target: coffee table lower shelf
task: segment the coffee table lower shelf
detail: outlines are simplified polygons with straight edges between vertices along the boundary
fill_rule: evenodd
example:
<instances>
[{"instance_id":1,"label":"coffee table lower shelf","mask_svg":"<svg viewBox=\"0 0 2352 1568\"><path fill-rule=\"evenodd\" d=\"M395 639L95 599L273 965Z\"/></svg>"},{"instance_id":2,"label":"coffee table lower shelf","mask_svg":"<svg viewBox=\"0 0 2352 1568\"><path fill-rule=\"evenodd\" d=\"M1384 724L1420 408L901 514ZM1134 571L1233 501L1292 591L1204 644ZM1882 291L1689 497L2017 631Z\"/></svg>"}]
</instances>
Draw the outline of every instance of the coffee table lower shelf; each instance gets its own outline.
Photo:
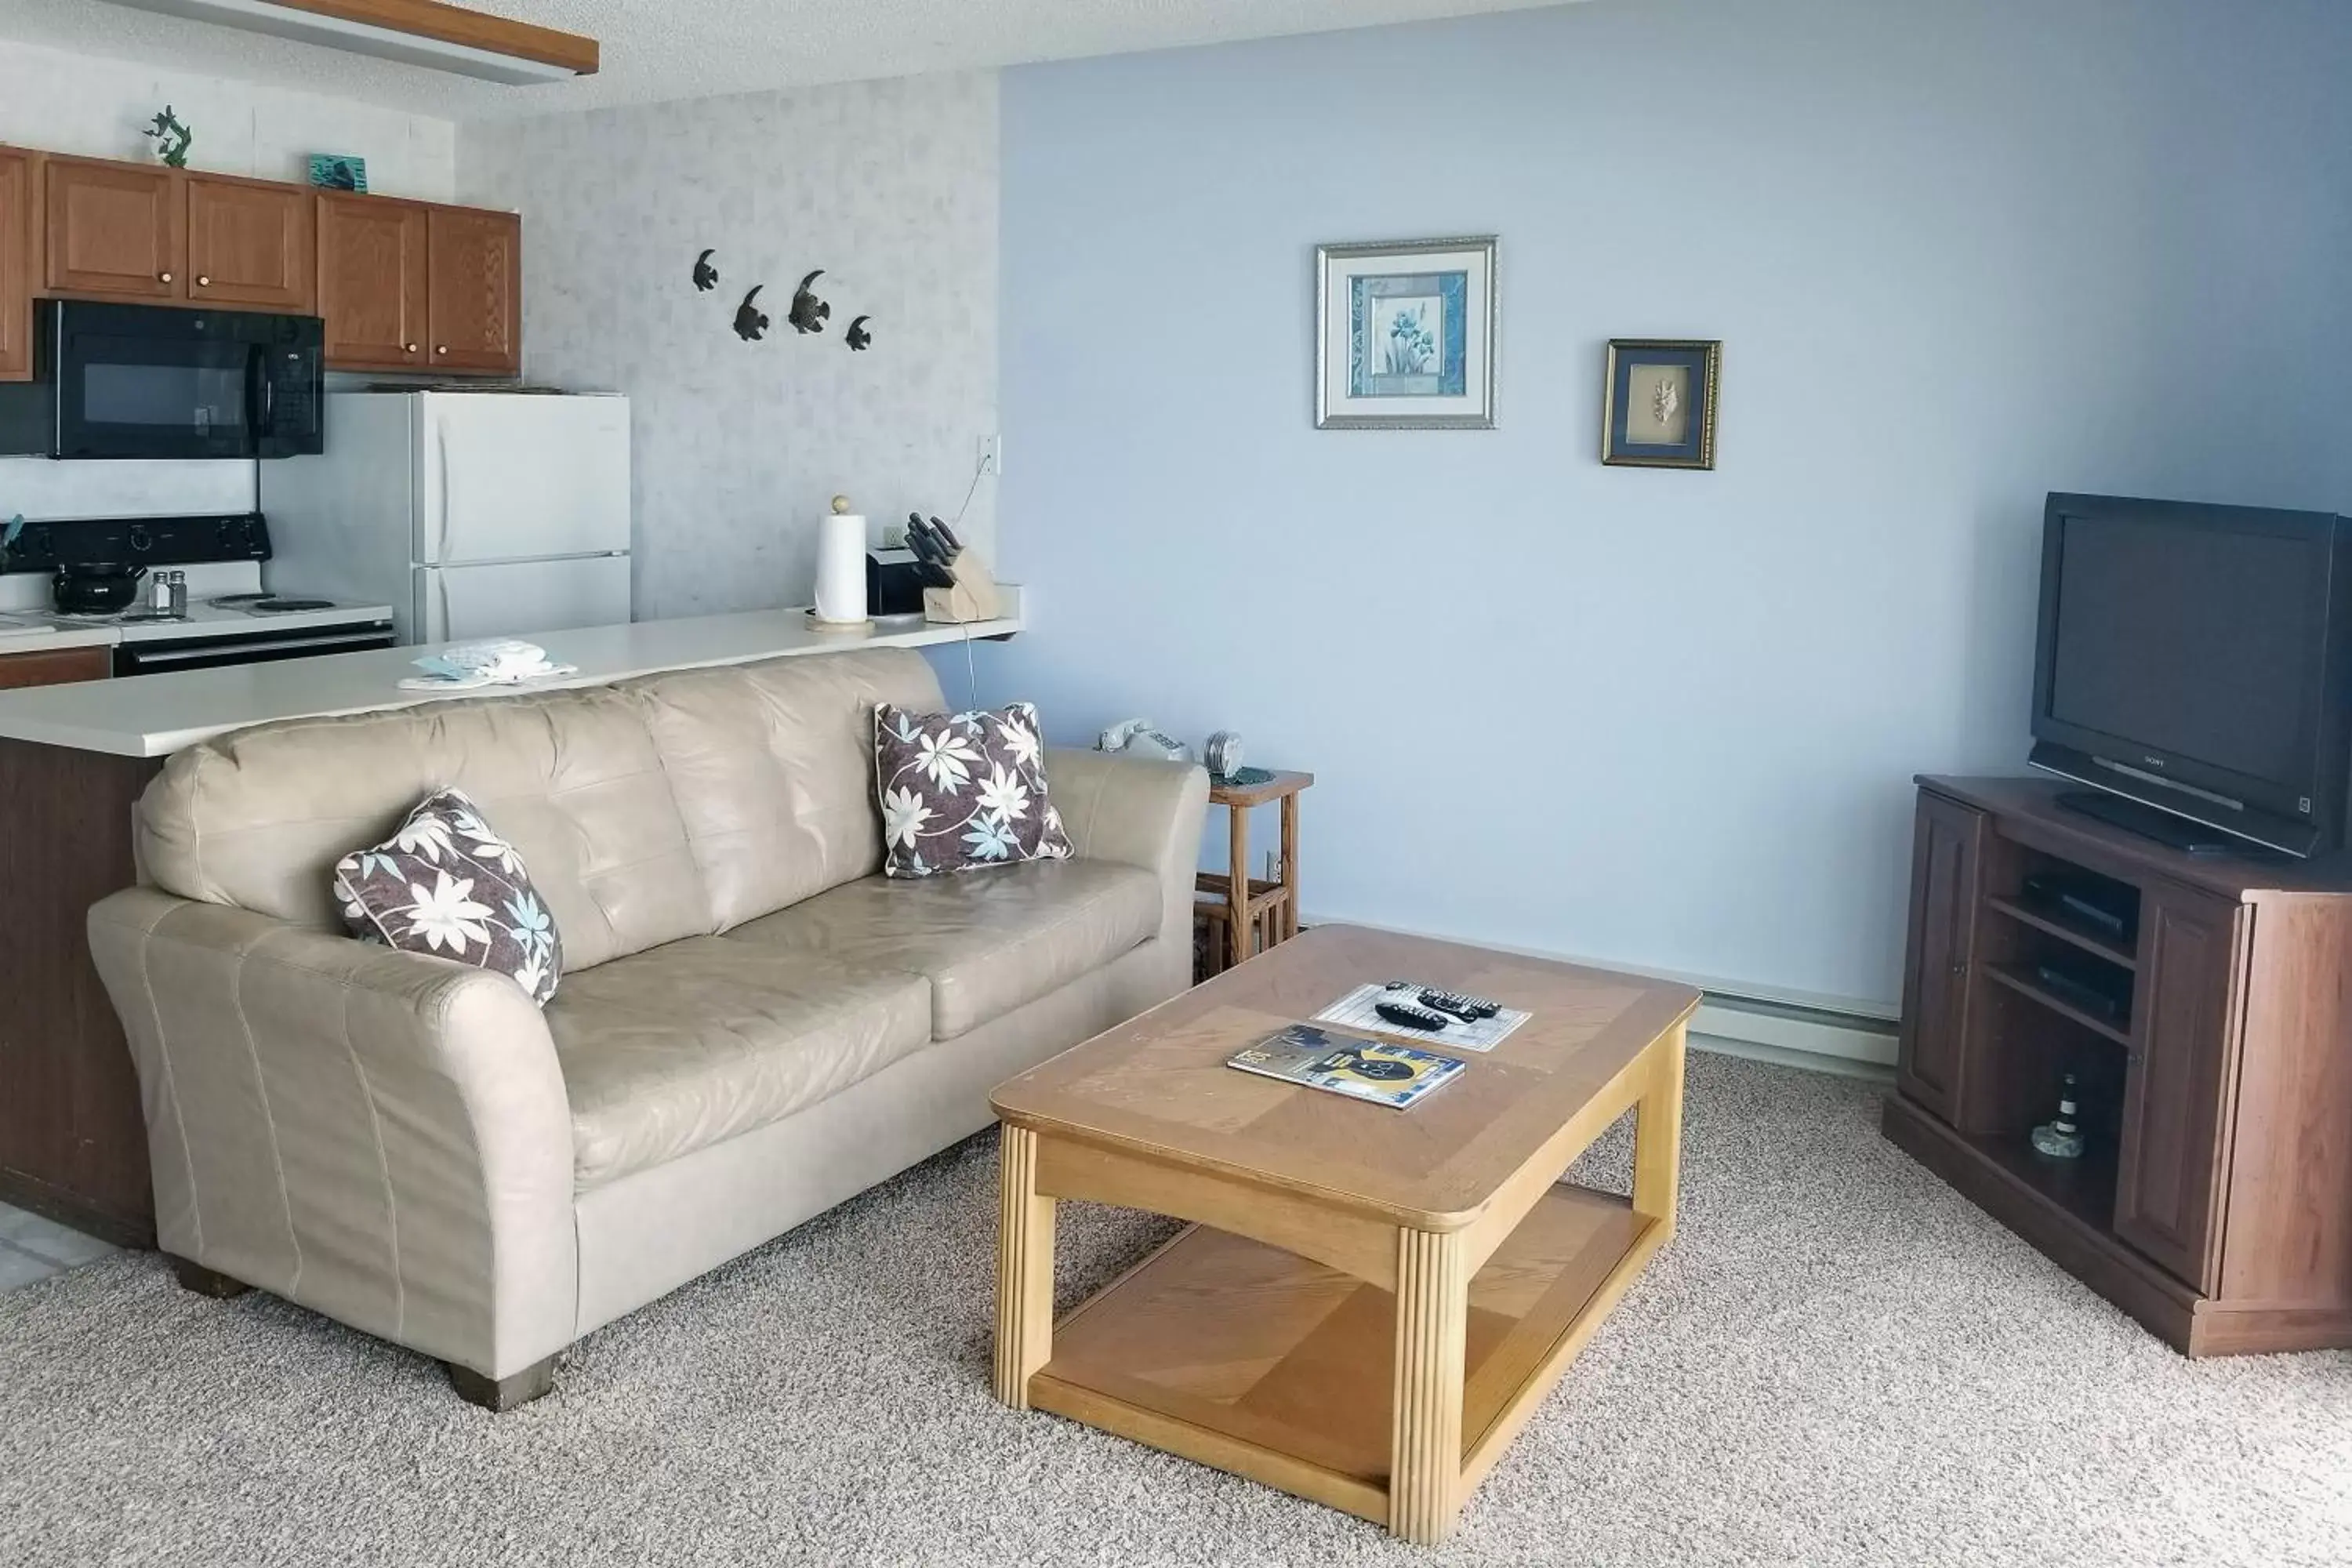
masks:
<instances>
[{"instance_id":1,"label":"coffee table lower shelf","mask_svg":"<svg viewBox=\"0 0 2352 1568\"><path fill-rule=\"evenodd\" d=\"M1385 1524L1390 1521L1396 1304L1392 1292L1267 1245L1194 1225L1055 1325L1050 1361L1028 1380L1030 1405ZM1667 1223L1637 1214L1625 1199L1564 1184L1554 1184L1469 1283L1463 1394L1460 1496L1476 1485L1671 1230Z\"/></svg>"}]
</instances>

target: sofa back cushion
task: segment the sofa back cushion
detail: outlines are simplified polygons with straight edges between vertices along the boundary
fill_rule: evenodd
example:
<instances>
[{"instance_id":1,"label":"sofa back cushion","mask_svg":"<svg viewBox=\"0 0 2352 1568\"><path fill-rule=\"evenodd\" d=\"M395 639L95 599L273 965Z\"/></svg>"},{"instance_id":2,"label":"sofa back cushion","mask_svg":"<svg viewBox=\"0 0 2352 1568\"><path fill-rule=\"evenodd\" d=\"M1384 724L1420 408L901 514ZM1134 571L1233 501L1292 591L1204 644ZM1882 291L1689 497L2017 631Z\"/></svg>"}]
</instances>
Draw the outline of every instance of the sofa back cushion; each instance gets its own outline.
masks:
<instances>
[{"instance_id":1,"label":"sofa back cushion","mask_svg":"<svg viewBox=\"0 0 2352 1568\"><path fill-rule=\"evenodd\" d=\"M169 893L337 931L340 913L331 890L337 858L385 837L428 792L451 786L466 791L520 852L563 935L567 968L575 970L712 929L710 907L679 810L638 695L625 685L428 704L349 718L293 721L223 736L174 755L142 798L136 844L144 878Z\"/></svg>"},{"instance_id":2,"label":"sofa back cushion","mask_svg":"<svg viewBox=\"0 0 2352 1568\"><path fill-rule=\"evenodd\" d=\"M939 684L927 660L910 649L869 649L646 678L631 686L646 702L646 721L661 752L708 895L714 929L721 931L877 871L882 853L874 778L872 713L879 701L926 712L945 707Z\"/></svg>"}]
</instances>

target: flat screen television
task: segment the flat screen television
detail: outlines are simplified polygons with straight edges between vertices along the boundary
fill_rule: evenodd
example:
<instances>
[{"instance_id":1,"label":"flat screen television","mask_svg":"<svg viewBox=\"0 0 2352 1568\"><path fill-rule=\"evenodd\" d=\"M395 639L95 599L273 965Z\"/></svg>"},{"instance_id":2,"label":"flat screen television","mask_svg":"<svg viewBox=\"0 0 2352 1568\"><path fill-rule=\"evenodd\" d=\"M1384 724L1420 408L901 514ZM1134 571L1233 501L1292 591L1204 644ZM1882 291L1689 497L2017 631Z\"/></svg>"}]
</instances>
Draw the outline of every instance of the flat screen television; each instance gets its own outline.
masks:
<instances>
[{"instance_id":1,"label":"flat screen television","mask_svg":"<svg viewBox=\"0 0 2352 1568\"><path fill-rule=\"evenodd\" d=\"M2053 493L2046 505L2031 763L2097 792L2061 797L2063 803L2196 853L2277 850L2307 858L2347 842L2347 773L2352 772L2352 521L2328 514Z\"/></svg>"}]
</instances>

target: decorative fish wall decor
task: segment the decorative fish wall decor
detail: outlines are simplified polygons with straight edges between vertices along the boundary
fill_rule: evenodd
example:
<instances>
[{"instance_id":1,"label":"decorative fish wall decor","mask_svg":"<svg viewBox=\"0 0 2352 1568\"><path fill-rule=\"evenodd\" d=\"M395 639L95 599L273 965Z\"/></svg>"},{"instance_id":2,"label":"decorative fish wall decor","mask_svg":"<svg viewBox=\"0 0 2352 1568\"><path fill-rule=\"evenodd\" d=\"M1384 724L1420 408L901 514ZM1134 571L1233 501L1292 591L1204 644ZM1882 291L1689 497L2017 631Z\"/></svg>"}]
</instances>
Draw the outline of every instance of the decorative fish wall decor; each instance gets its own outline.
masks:
<instances>
[{"instance_id":1,"label":"decorative fish wall decor","mask_svg":"<svg viewBox=\"0 0 2352 1568\"><path fill-rule=\"evenodd\" d=\"M850 321L845 334L845 340L849 349L854 352L861 352L868 348L873 339L864 325L871 316L860 315Z\"/></svg>"},{"instance_id":2,"label":"decorative fish wall decor","mask_svg":"<svg viewBox=\"0 0 2352 1568\"><path fill-rule=\"evenodd\" d=\"M823 331L823 322L831 315L830 304L816 297L810 287L825 270L819 268L812 271L802 280L788 311L787 321L799 332L804 334Z\"/></svg>"},{"instance_id":3,"label":"decorative fish wall decor","mask_svg":"<svg viewBox=\"0 0 2352 1568\"><path fill-rule=\"evenodd\" d=\"M736 313L732 330L745 342L759 342L770 323L769 316L756 308L755 301L764 284L753 286L745 296Z\"/></svg>"},{"instance_id":4,"label":"decorative fish wall decor","mask_svg":"<svg viewBox=\"0 0 2352 1568\"><path fill-rule=\"evenodd\" d=\"M698 291L710 291L720 279L718 271L709 264L709 258L714 254L714 248L704 248L696 259L692 273L692 281Z\"/></svg>"}]
</instances>

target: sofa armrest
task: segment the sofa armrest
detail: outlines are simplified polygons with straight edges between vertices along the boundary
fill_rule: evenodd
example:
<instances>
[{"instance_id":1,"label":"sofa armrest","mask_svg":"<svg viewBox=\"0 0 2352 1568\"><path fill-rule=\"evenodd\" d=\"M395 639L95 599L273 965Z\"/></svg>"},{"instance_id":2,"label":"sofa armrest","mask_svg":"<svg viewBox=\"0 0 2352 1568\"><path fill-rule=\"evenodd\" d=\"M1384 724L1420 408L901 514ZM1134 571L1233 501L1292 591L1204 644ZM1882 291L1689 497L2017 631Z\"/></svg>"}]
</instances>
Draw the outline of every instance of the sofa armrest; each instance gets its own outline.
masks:
<instances>
[{"instance_id":1,"label":"sofa armrest","mask_svg":"<svg viewBox=\"0 0 2352 1568\"><path fill-rule=\"evenodd\" d=\"M509 1375L572 1342L576 1318L572 1122L550 1031L528 995L508 978L141 887L101 900L88 917L91 953L132 1045L148 1128L163 1247L371 1332L496 1378Z\"/></svg>"},{"instance_id":2,"label":"sofa armrest","mask_svg":"<svg viewBox=\"0 0 2352 1568\"><path fill-rule=\"evenodd\" d=\"M1139 866L1160 878L1164 904L1159 937L1182 949L1186 972L1190 971L1196 873L1208 792L1208 773L1197 764L1131 757L1079 749L1047 749L1045 764L1050 796L1080 858Z\"/></svg>"}]
</instances>

